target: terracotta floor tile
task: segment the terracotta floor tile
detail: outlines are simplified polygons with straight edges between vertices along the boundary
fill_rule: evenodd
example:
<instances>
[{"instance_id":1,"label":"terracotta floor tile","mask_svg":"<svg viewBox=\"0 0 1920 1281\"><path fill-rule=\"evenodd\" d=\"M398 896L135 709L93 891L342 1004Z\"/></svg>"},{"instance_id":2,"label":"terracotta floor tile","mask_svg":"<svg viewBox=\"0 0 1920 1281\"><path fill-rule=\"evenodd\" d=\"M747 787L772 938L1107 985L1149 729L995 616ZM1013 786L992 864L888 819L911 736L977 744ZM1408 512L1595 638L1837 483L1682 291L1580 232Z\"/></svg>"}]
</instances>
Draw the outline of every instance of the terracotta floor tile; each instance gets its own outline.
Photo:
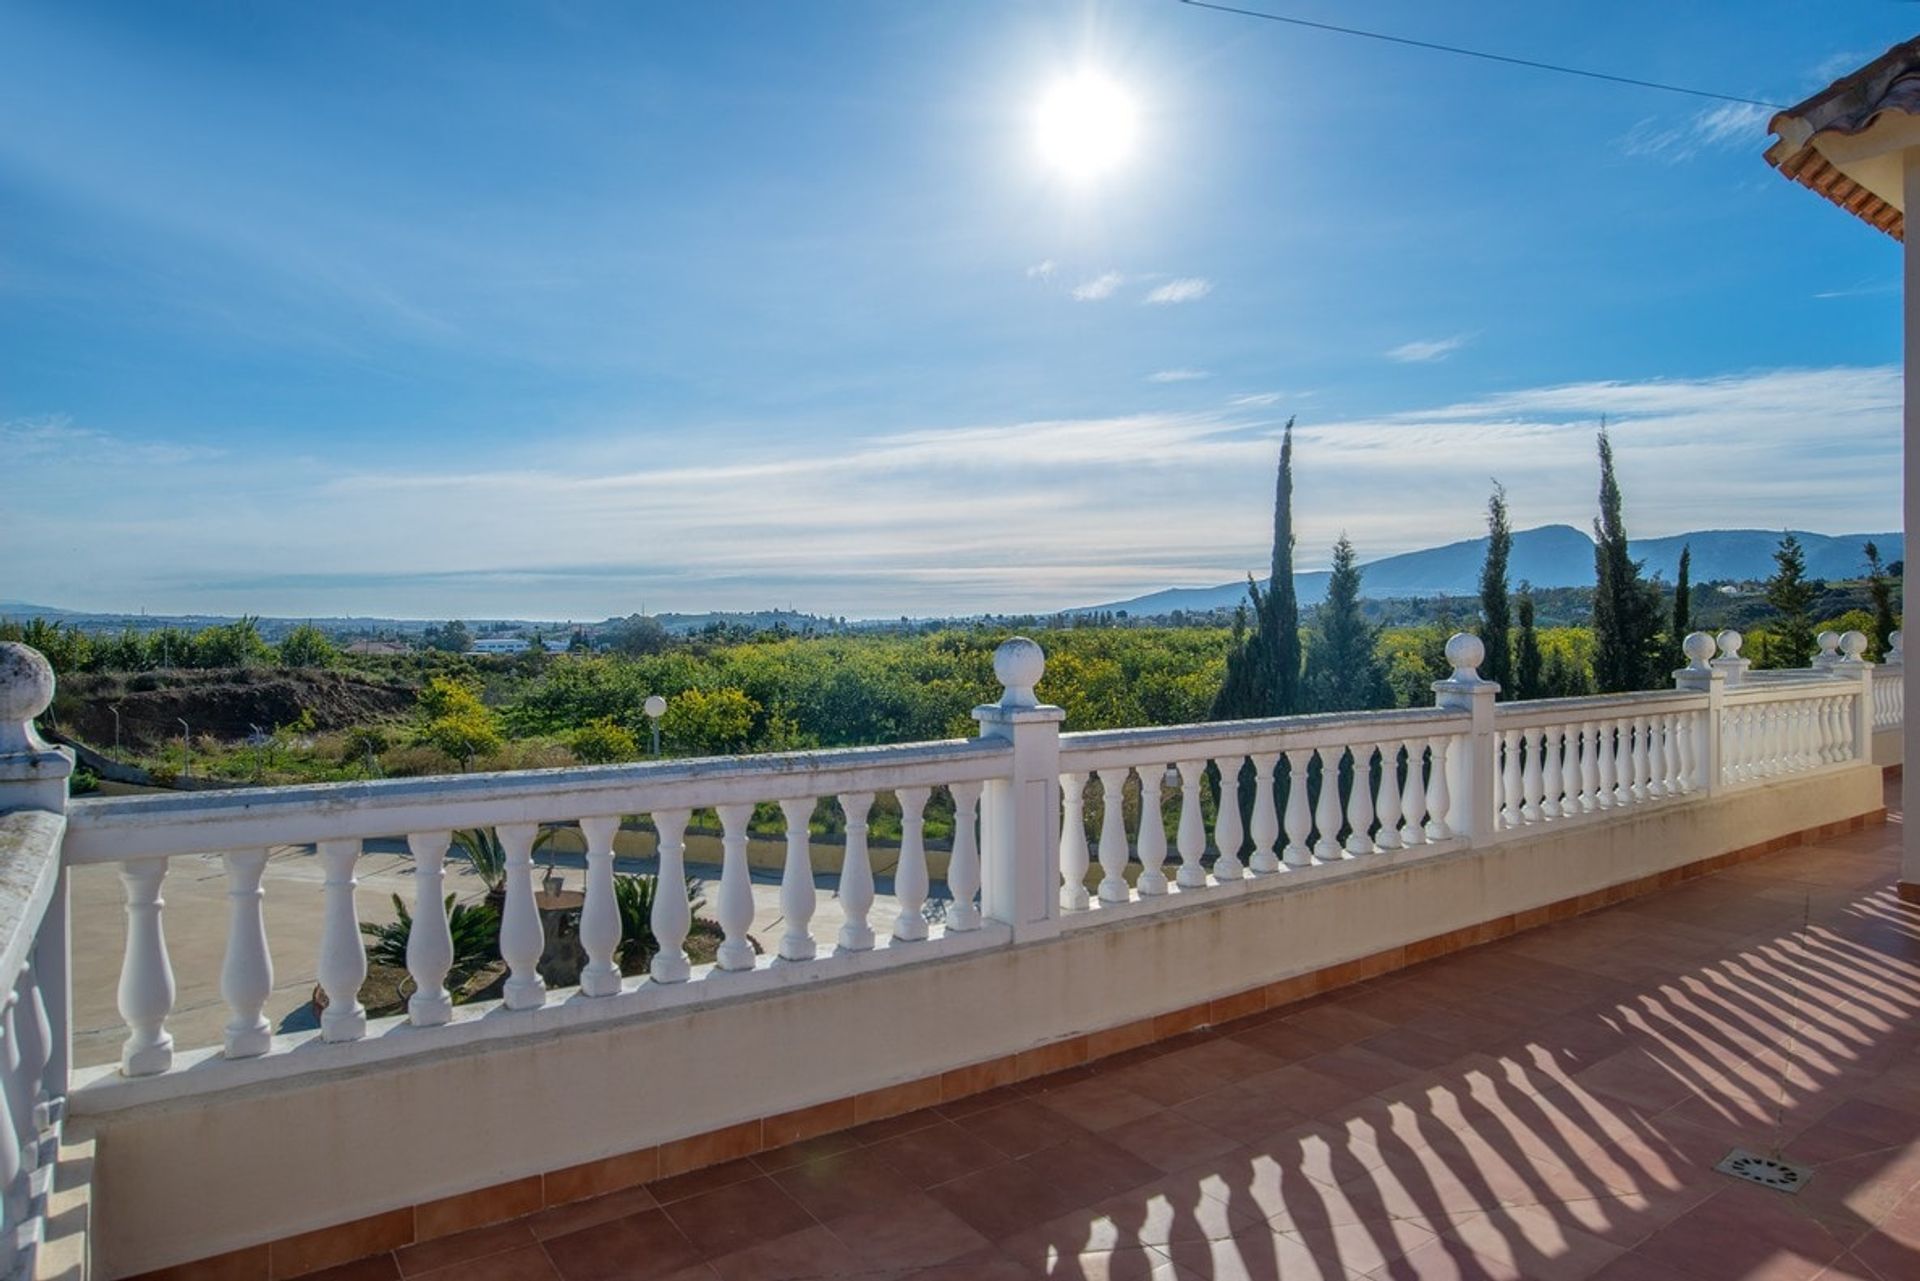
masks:
<instances>
[{"instance_id":1,"label":"terracotta floor tile","mask_svg":"<svg viewBox=\"0 0 1920 1281\"><path fill-rule=\"evenodd\" d=\"M750 1158L741 1158L674 1176L646 1185L646 1189L658 1203L663 1204L759 1177L764 1173Z\"/></svg>"},{"instance_id":2,"label":"terracotta floor tile","mask_svg":"<svg viewBox=\"0 0 1920 1281\"><path fill-rule=\"evenodd\" d=\"M1044 1177L1014 1162L967 1175L929 1190L926 1195L990 1240L999 1240L1050 1219L1072 1207Z\"/></svg>"},{"instance_id":3,"label":"terracotta floor tile","mask_svg":"<svg viewBox=\"0 0 1920 1281\"><path fill-rule=\"evenodd\" d=\"M1809 1281L1841 1254L1844 1245L1818 1223L1803 1214L1796 1198L1753 1187L1731 1186L1681 1216L1636 1249L1647 1260L1666 1264L1680 1274L1705 1278L1765 1275Z\"/></svg>"},{"instance_id":4,"label":"terracotta floor tile","mask_svg":"<svg viewBox=\"0 0 1920 1281\"><path fill-rule=\"evenodd\" d=\"M1020 1159L1016 1164L1021 1171L1040 1180L1050 1191L1060 1210L1087 1206L1129 1188L1139 1187L1159 1173L1150 1163L1101 1136L1089 1135L1069 1142L1050 1146Z\"/></svg>"},{"instance_id":5,"label":"terracotta floor tile","mask_svg":"<svg viewBox=\"0 0 1920 1281\"><path fill-rule=\"evenodd\" d=\"M913 1270L901 1275L900 1281L1038 1281L1044 1274L1027 1267L994 1247L970 1253L948 1261Z\"/></svg>"},{"instance_id":6,"label":"terracotta floor tile","mask_svg":"<svg viewBox=\"0 0 1920 1281\"><path fill-rule=\"evenodd\" d=\"M698 1252L662 1210L654 1209L550 1239L542 1245L564 1281L658 1281L699 1261Z\"/></svg>"},{"instance_id":7,"label":"terracotta floor tile","mask_svg":"<svg viewBox=\"0 0 1920 1281\"><path fill-rule=\"evenodd\" d=\"M977 1136L964 1124L944 1123L915 1131L872 1145L867 1151L894 1169L913 1187L923 1189L1007 1160L1006 1155L984 1139Z\"/></svg>"},{"instance_id":8,"label":"terracotta floor tile","mask_svg":"<svg viewBox=\"0 0 1920 1281\"><path fill-rule=\"evenodd\" d=\"M538 1240L542 1240L580 1230L653 1208L657 1205L650 1193L644 1188L633 1188L553 1208L521 1220Z\"/></svg>"},{"instance_id":9,"label":"terracotta floor tile","mask_svg":"<svg viewBox=\"0 0 1920 1281\"><path fill-rule=\"evenodd\" d=\"M903 1179L899 1171L871 1148L862 1148L785 1169L767 1177L814 1218L824 1221L843 1215L876 1208L913 1195L914 1189Z\"/></svg>"},{"instance_id":10,"label":"terracotta floor tile","mask_svg":"<svg viewBox=\"0 0 1920 1281\"><path fill-rule=\"evenodd\" d=\"M964 1118L962 1126L969 1134L988 1143L1009 1157L1018 1157L1047 1146L1087 1135L1088 1131L1056 1110L1029 1099L1022 1099Z\"/></svg>"},{"instance_id":11,"label":"terracotta floor tile","mask_svg":"<svg viewBox=\"0 0 1920 1281\"><path fill-rule=\"evenodd\" d=\"M1184 1169L1204 1159L1238 1146L1234 1139L1177 1111L1164 1111L1104 1132L1104 1138L1164 1172Z\"/></svg>"},{"instance_id":12,"label":"terracotta floor tile","mask_svg":"<svg viewBox=\"0 0 1920 1281\"><path fill-rule=\"evenodd\" d=\"M441 1269L420 1274L424 1281L558 1281L560 1275L540 1244L529 1244L512 1250L457 1262Z\"/></svg>"},{"instance_id":13,"label":"terracotta floor tile","mask_svg":"<svg viewBox=\"0 0 1920 1281\"><path fill-rule=\"evenodd\" d=\"M770 1179L762 1178L732 1185L669 1204L663 1208L673 1223L704 1257L709 1260L803 1230L814 1223L813 1217Z\"/></svg>"},{"instance_id":14,"label":"terracotta floor tile","mask_svg":"<svg viewBox=\"0 0 1920 1281\"><path fill-rule=\"evenodd\" d=\"M1061 1114L1069 1120L1090 1131L1103 1131L1161 1110L1162 1104L1104 1075L1096 1075L1088 1080L1033 1096L1034 1101Z\"/></svg>"},{"instance_id":15,"label":"terracotta floor tile","mask_svg":"<svg viewBox=\"0 0 1920 1281\"><path fill-rule=\"evenodd\" d=\"M403 1275L412 1276L533 1244L535 1239L526 1220L519 1220L493 1226L471 1230L400 1249L393 1253Z\"/></svg>"},{"instance_id":16,"label":"terracotta floor tile","mask_svg":"<svg viewBox=\"0 0 1920 1281\"><path fill-rule=\"evenodd\" d=\"M721 1281L812 1281L817 1278L856 1277L869 1270L867 1263L824 1226L813 1225L707 1261Z\"/></svg>"},{"instance_id":17,"label":"terracotta floor tile","mask_svg":"<svg viewBox=\"0 0 1920 1281\"><path fill-rule=\"evenodd\" d=\"M924 1269L990 1248L994 1238L1008 1234L1003 1231L983 1232L929 1194L917 1194L882 1208L865 1210L830 1220L825 1226L873 1269L884 1273L889 1269Z\"/></svg>"},{"instance_id":18,"label":"terracotta floor tile","mask_svg":"<svg viewBox=\"0 0 1920 1281\"><path fill-rule=\"evenodd\" d=\"M401 1275L392 1254L383 1253L342 1264L302 1275L299 1281L396 1281Z\"/></svg>"}]
</instances>

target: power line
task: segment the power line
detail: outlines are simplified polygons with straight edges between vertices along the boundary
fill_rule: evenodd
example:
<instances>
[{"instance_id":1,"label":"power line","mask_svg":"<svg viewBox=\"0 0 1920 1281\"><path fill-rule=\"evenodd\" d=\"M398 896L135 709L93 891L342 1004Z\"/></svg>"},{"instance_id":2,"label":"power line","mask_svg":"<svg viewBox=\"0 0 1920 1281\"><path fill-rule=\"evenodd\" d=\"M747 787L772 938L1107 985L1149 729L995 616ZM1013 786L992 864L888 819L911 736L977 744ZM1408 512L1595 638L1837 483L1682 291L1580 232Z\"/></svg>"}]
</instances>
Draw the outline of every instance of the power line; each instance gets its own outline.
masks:
<instances>
[{"instance_id":1,"label":"power line","mask_svg":"<svg viewBox=\"0 0 1920 1281\"><path fill-rule=\"evenodd\" d=\"M1180 0L1189 6L1327 32L1365 38L1404 46L1595 80L1738 104L1784 109L1784 104L1578 68L1400 36L1237 7L1204 0Z\"/></svg>"}]
</instances>

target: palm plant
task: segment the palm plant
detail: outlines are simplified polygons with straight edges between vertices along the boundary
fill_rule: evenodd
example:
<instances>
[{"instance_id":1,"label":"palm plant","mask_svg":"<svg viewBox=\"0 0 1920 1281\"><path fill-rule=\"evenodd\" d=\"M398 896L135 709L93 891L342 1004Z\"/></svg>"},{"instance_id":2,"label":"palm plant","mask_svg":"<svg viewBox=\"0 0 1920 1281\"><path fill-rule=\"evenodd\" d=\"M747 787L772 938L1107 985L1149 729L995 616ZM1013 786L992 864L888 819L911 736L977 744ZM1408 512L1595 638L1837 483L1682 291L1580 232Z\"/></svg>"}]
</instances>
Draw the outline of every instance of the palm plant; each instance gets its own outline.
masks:
<instances>
[{"instance_id":1,"label":"palm plant","mask_svg":"<svg viewBox=\"0 0 1920 1281\"><path fill-rule=\"evenodd\" d=\"M652 912L658 890L658 877L645 874L619 874L614 877L615 900L621 923L622 940L618 959L623 970L636 969L645 964L660 948L652 927ZM706 904L699 882L689 877L685 883L690 915L697 917Z\"/></svg>"},{"instance_id":2,"label":"palm plant","mask_svg":"<svg viewBox=\"0 0 1920 1281\"><path fill-rule=\"evenodd\" d=\"M444 904L453 946L453 960L447 978L448 986L457 987L478 970L498 957L500 915L488 904L456 904L454 894L447 894ZM360 932L370 940L365 946L369 962L404 969L407 965L407 950L414 921L398 893L392 896L396 919L388 923L361 923Z\"/></svg>"},{"instance_id":3,"label":"palm plant","mask_svg":"<svg viewBox=\"0 0 1920 1281\"><path fill-rule=\"evenodd\" d=\"M467 860L484 885L489 899L496 900L504 898L506 873L506 854L496 832L489 827L454 831L451 842ZM538 851L551 842L556 834L556 828L542 827L534 841L533 850Z\"/></svg>"}]
</instances>

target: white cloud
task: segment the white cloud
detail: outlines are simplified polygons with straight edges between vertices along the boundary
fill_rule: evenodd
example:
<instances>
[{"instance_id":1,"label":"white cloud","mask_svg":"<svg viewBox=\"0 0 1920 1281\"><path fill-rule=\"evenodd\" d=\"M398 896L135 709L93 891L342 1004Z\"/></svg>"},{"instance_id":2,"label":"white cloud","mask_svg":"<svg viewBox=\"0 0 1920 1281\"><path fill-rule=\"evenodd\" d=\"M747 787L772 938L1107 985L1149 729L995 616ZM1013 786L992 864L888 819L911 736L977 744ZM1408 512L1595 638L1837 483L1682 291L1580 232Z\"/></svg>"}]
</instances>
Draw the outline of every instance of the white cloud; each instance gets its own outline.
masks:
<instances>
[{"instance_id":1,"label":"white cloud","mask_svg":"<svg viewBox=\"0 0 1920 1281\"><path fill-rule=\"evenodd\" d=\"M708 432L658 442L661 461L642 469L608 466L625 441L577 441L575 452L474 455L464 472L387 461L356 469L340 458L299 463L278 453L160 468L116 467L104 484L96 447L73 447L72 427L8 424L6 442L41 442L13 451L7 595L66 607L239 610L291 615L357 612L447 617L464 614L596 618L637 608L746 608L776 603L859 617L1048 609L1173 585L1228 583L1265 564L1277 427L1262 398L1210 412L1045 420L891 432L836 442L801 437L785 449ZM1630 530L1639 537L1712 527L1799 527L1838 533L1898 528L1901 371L1892 367L1771 370L1699 379L1587 382L1508 390L1409 412L1302 422L1297 431L1296 507L1302 567L1317 568L1343 529L1367 559L1478 535L1489 474L1507 484L1516 525L1591 523L1597 482L1593 431L1603 413L1611 422ZM501 511L539 512L537 520L501 521Z\"/></svg>"},{"instance_id":2,"label":"white cloud","mask_svg":"<svg viewBox=\"0 0 1920 1281\"><path fill-rule=\"evenodd\" d=\"M1748 146L1760 148L1769 136L1766 125L1774 113L1772 108L1743 103L1724 103L1701 110L1685 121L1673 124L1652 116L1641 120L1620 140L1620 148L1629 156L1676 164L1688 161L1705 151Z\"/></svg>"},{"instance_id":3,"label":"white cloud","mask_svg":"<svg viewBox=\"0 0 1920 1281\"><path fill-rule=\"evenodd\" d=\"M1124 276L1115 271L1108 271L1094 278L1084 281L1073 288L1070 295L1077 301L1094 301L1109 299L1125 280Z\"/></svg>"},{"instance_id":4,"label":"white cloud","mask_svg":"<svg viewBox=\"0 0 1920 1281\"><path fill-rule=\"evenodd\" d=\"M1243 408L1259 408L1270 407L1279 403L1284 397L1284 393L1275 391L1273 392L1252 393L1233 396L1228 402L1229 406Z\"/></svg>"},{"instance_id":5,"label":"white cloud","mask_svg":"<svg viewBox=\"0 0 1920 1281\"><path fill-rule=\"evenodd\" d=\"M1204 278L1189 277L1175 279L1153 289L1145 298L1145 303L1157 305L1175 304L1195 301L1208 295L1213 287L1212 282Z\"/></svg>"},{"instance_id":6,"label":"white cloud","mask_svg":"<svg viewBox=\"0 0 1920 1281\"><path fill-rule=\"evenodd\" d=\"M1055 273L1057 269L1057 264L1053 259L1049 258L1026 268L1025 274L1028 279L1050 279Z\"/></svg>"},{"instance_id":7,"label":"white cloud","mask_svg":"<svg viewBox=\"0 0 1920 1281\"><path fill-rule=\"evenodd\" d=\"M1425 363L1443 360L1466 345L1471 339L1466 335L1457 335L1444 339L1409 341L1384 353L1388 359L1403 363Z\"/></svg>"},{"instance_id":8,"label":"white cloud","mask_svg":"<svg viewBox=\"0 0 1920 1281\"><path fill-rule=\"evenodd\" d=\"M1155 383L1173 383L1203 380L1211 377L1210 371L1182 367L1156 371L1148 376L1147 381Z\"/></svg>"}]
</instances>

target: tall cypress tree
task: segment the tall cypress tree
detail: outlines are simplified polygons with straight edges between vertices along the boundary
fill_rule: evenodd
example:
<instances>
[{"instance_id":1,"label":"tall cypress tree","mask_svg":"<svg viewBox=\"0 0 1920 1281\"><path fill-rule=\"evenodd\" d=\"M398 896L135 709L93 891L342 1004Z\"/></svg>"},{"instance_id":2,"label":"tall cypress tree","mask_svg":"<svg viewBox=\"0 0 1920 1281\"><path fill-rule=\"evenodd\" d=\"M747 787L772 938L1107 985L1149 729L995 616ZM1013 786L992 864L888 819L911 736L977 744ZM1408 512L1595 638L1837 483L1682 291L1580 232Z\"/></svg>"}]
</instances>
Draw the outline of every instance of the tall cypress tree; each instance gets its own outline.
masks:
<instances>
[{"instance_id":1,"label":"tall cypress tree","mask_svg":"<svg viewBox=\"0 0 1920 1281\"><path fill-rule=\"evenodd\" d=\"M1344 534L1335 545L1327 597L1318 610L1314 643L1307 652L1305 687L1309 709L1316 711L1366 710L1391 706L1392 696L1376 651L1377 629L1366 622L1359 604L1361 573L1353 546Z\"/></svg>"},{"instance_id":2,"label":"tall cypress tree","mask_svg":"<svg viewBox=\"0 0 1920 1281\"><path fill-rule=\"evenodd\" d=\"M1868 569L1867 584L1874 611L1872 660L1879 661L1891 648L1891 633L1898 627L1892 605L1891 587L1876 544L1869 540L1863 547Z\"/></svg>"},{"instance_id":3,"label":"tall cypress tree","mask_svg":"<svg viewBox=\"0 0 1920 1281\"><path fill-rule=\"evenodd\" d=\"M1815 645L1810 609L1819 592L1820 584L1806 579L1804 550L1791 532L1785 534L1773 555L1777 569L1766 585L1766 600L1780 617L1767 628L1773 642L1767 648L1767 659L1783 668L1797 668L1810 664Z\"/></svg>"},{"instance_id":4,"label":"tall cypress tree","mask_svg":"<svg viewBox=\"0 0 1920 1281\"><path fill-rule=\"evenodd\" d=\"M1250 580L1249 589L1254 605L1255 627L1244 643L1229 653L1226 676L1213 708L1213 719L1290 715L1302 709L1302 661L1297 598L1293 580L1294 539L1291 519L1293 418L1285 426L1276 482L1271 577L1264 593Z\"/></svg>"},{"instance_id":5,"label":"tall cypress tree","mask_svg":"<svg viewBox=\"0 0 1920 1281\"><path fill-rule=\"evenodd\" d=\"M1535 603L1531 592L1523 583L1518 602L1518 629L1515 646L1513 697L1519 701L1547 697L1544 662L1535 624Z\"/></svg>"},{"instance_id":6,"label":"tall cypress tree","mask_svg":"<svg viewBox=\"0 0 1920 1281\"><path fill-rule=\"evenodd\" d=\"M1482 678L1500 683L1507 698L1515 697L1512 664L1508 563L1512 544L1504 487L1496 482L1488 504L1489 542L1480 582L1481 622L1480 633L1485 649L1485 658L1480 668Z\"/></svg>"},{"instance_id":7,"label":"tall cypress tree","mask_svg":"<svg viewBox=\"0 0 1920 1281\"><path fill-rule=\"evenodd\" d=\"M1677 651L1690 629L1691 588L1690 583L1690 543L1683 547L1678 563L1673 608L1670 650Z\"/></svg>"},{"instance_id":8,"label":"tall cypress tree","mask_svg":"<svg viewBox=\"0 0 1920 1281\"><path fill-rule=\"evenodd\" d=\"M1655 633L1658 625L1650 589L1641 576L1641 565L1631 559L1610 440L1603 424L1597 440L1602 477L1599 494L1600 513L1595 522L1596 585L1593 599L1594 679L1599 693L1627 692L1655 687L1659 662Z\"/></svg>"}]
</instances>

